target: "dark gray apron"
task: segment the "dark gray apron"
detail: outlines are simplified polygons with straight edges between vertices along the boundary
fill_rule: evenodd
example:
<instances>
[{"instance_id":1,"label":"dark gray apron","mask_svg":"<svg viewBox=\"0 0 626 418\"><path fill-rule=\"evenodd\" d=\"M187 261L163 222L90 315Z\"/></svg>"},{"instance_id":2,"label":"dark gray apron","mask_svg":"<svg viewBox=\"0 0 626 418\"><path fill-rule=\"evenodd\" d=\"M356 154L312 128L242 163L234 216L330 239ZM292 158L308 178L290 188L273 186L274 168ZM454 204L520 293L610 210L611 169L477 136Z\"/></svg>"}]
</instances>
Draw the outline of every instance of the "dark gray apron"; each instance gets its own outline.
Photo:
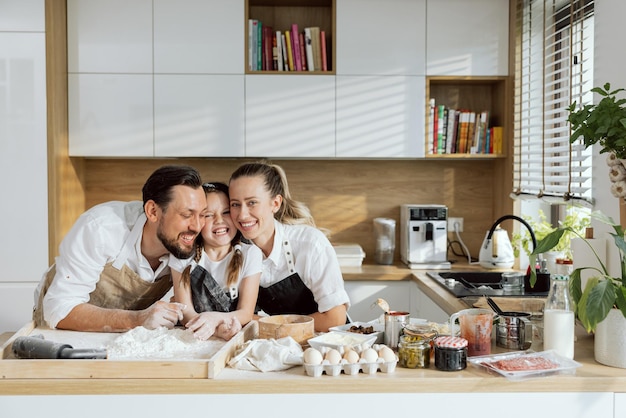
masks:
<instances>
[{"instance_id":1,"label":"dark gray apron","mask_svg":"<svg viewBox=\"0 0 626 418\"><path fill-rule=\"evenodd\" d=\"M198 313L210 311L223 312L230 312L237 309L238 297L231 298L231 295L227 294L216 281L209 271L198 265L192 271L190 275L191 296L195 311Z\"/></svg>"}]
</instances>

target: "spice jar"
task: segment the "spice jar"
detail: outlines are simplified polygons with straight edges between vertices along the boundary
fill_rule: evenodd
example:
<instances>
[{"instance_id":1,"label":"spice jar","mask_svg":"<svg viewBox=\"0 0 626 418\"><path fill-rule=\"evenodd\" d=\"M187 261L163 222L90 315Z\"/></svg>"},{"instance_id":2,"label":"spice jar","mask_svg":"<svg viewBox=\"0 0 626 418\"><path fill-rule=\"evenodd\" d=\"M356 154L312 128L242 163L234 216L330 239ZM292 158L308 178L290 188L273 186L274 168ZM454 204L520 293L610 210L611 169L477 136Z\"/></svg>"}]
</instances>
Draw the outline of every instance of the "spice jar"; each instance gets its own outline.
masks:
<instances>
[{"instance_id":1,"label":"spice jar","mask_svg":"<svg viewBox=\"0 0 626 418\"><path fill-rule=\"evenodd\" d=\"M465 369L467 365L467 348L468 342L465 338L446 336L440 336L435 339L434 342L435 365L438 370L445 371L456 371Z\"/></svg>"},{"instance_id":2,"label":"spice jar","mask_svg":"<svg viewBox=\"0 0 626 418\"><path fill-rule=\"evenodd\" d=\"M430 340L411 335L402 335L398 347L399 366L407 368L428 368L430 364Z\"/></svg>"}]
</instances>

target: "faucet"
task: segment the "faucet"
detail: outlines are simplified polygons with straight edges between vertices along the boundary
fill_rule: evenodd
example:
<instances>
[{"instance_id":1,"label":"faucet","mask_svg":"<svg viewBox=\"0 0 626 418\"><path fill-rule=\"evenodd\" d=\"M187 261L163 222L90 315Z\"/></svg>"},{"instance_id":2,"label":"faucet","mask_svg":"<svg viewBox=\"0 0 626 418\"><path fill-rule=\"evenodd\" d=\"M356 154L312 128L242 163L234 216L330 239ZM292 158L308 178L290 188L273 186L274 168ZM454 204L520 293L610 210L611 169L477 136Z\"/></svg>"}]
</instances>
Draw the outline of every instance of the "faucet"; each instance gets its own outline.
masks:
<instances>
[{"instance_id":1,"label":"faucet","mask_svg":"<svg viewBox=\"0 0 626 418\"><path fill-rule=\"evenodd\" d=\"M508 219L513 219L518 221L522 223L528 230L532 240L533 246L533 250L536 248L537 244L536 238L531 226L523 219L517 216L513 215L505 215L497 219L490 229L485 242L485 247L486 249L489 242L490 242L493 234L498 225L504 221Z\"/></svg>"},{"instance_id":2,"label":"faucet","mask_svg":"<svg viewBox=\"0 0 626 418\"><path fill-rule=\"evenodd\" d=\"M512 247L506 231L501 230L503 234L498 234L494 236L495 231L499 224L505 220L510 219L516 220L522 223L528 230L531 236L533 244L533 250L538 246L534 232L528 223L521 218L514 215L504 215L497 220L492 226L488 232L481 247L479 255L479 264L486 268L508 268L512 267L515 261Z\"/></svg>"}]
</instances>

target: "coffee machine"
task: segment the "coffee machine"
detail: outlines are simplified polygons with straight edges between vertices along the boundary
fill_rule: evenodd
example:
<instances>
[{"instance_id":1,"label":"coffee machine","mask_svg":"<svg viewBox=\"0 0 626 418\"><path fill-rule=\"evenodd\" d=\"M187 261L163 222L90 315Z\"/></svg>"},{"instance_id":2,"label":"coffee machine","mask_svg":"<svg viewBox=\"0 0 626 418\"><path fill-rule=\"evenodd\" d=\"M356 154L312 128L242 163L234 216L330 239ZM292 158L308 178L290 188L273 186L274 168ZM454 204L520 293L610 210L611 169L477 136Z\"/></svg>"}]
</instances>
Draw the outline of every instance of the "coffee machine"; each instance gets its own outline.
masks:
<instances>
[{"instance_id":1,"label":"coffee machine","mask_svg":"<svg viewBox=\"0 0 626 418\"><path fill-rule=\"evenodd\" d=\"M447 259L447 216L448 210L446 206L433 204L425 205L406 204L401 205L400 228L401 260L412 269L449 269L452 265Z\"/></svg>"}]
</instances>

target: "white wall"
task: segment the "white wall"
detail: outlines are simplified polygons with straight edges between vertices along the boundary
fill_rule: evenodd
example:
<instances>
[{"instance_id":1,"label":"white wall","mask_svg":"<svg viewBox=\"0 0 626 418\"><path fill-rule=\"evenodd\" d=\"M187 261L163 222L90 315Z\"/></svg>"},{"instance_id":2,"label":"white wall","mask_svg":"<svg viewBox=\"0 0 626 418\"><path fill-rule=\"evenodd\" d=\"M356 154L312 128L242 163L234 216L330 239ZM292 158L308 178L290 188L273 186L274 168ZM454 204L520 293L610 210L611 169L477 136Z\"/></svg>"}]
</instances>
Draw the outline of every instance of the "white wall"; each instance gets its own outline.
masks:
<instances>
[{"instance_id":1,"label":"white wall","mask_svg":"<svg viewBox=\"0 0 626 418\"><path fill-rule=\"evenodd\" d=\"M626 3L622 0L604 0L595 2L595 19L594 86L600 86L609 81L613 87L626 87L626 50L624 46L624 38L622 34L623 18L626 14ZM595 153L593 163L593 194L596 201L595 209L602 211L606 215L611 216L614 220L619 221L619 201L611 193L605 154L600 155ZM614 246L609 245L607 255L608 266L613 274L620 274L615 252L611 252ZM600 233L608 229L601 225L594 225L595 230ZM596 234L596 238L603 236Z\"/></svg>"},{"instance_id":2,"label":"white wall","mask_svg":"<svg viewBox=\"0 0 626 418\"><path fill-rule=\"evenodd\" d=\"M48 219L47 166L45 51L45 17L44 0L0 0L0 182L2 193L2 203L0 207L0 229L3 237L0 254L0 332L17 330L30 319L33 302L33 290L48 265Z\"/></svg>"}]
</instances>

